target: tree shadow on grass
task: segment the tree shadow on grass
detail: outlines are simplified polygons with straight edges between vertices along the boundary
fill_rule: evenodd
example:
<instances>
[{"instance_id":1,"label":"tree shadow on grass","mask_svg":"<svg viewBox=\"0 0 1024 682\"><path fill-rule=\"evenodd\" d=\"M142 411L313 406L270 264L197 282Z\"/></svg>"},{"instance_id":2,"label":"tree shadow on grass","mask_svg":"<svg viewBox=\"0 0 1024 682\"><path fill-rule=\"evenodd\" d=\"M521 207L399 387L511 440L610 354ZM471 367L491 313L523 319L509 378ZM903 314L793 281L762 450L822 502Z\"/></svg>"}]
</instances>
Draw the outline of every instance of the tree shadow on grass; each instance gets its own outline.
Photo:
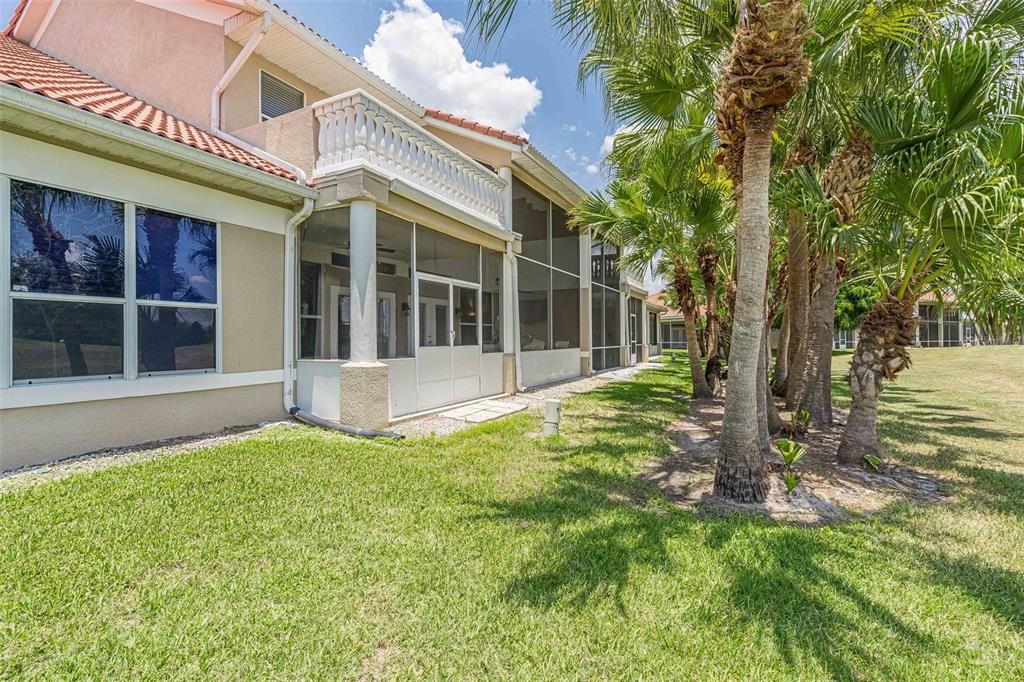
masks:
<instances>
[{"instance_id":1,"label":"tree shadow on grass","mask_svg":"<svg viewBox=\"0 0 1024 682\"><path fill-rule=\"evenodd\" d=\"M847 554L840 541L814 530L784 527L758 518L735 515L702 516L670 506L657 488L635 477L636 450L651 451L650 439L663 439L671 419L664 414L643 417L648 398L663 400L675 393L672 386L614 383L600 389L600 415L590 402L569 405L566 413L578 419L576 432L549 448L561 467L547 486L526 496L485 501L473 521L531 528L536 531L517 570L505 583L498 596L512 605L555 610L584 608L608 601L627 617L631 609L652 609L629 588L644 576L671 582L696 556L724 575L700 601L709 627L728 627L741 637L745 628L770 632L782 660L795 672L810 658L834 678L855 678L870 669L887 678L897 675L887 659L891 652L873 645L880 638L902 651L919 653L935 646L933 641L835 567L872 561L866 554Z\"/></svg>"},{"instance_id":2,"label":"tree shadow on grass","mask_svg":"<svg viewBox=\"0 0 1024 682\"><path fill-rule=\"evenodd\" d=\"M781 529L775 532L759 534L752 543L748 537L740 549L727 554L731 578L728 598L741 623L769 628L781 658L792 668L800 667L803 656L810 656L824 668L832 679L857 679L870 667L873 676L898 677L890 665L891 652L876 645L881 637L903 649L918 652L936 647L935 639L916 629L889 608L870 597L844 577L826 567L826 562L860 562L862 558L822 541L809 531L798 529Z\"/></svg>"}]
</instances>

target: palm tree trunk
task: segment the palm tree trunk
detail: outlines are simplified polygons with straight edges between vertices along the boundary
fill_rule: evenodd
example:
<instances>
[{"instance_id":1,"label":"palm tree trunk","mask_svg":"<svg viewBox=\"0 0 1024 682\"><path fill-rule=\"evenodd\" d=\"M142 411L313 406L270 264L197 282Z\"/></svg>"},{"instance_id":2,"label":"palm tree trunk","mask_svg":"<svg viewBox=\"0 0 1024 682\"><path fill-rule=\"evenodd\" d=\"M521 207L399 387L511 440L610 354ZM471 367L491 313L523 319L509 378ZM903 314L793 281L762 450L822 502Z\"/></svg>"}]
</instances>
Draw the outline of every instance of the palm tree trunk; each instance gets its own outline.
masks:
<instances>
[{"instance_id":1,"label":"palm tree trunk","mask_svg":"<svg viewBox=\"0 0 1024 682\"><path fill-rule=\"evenodd\" d=\"M768 360L771 356L770 341L770 334L771 326L769 321L766 325L763 337L762 349L763 366L760 373L764 376L765 411L766 415L767 436L777 433L782 430L782 420L778 411L767 375L767 368ZM766 437L766 450L770 451L770 439Z\"/></svg>"},{"instance_id":2,"label":"palm tree trunk","mask_svg":"<svg viewBox=\"0 0 1024 682\"><path fill-rule=\"evenodd\" d=\"M848 376L853 402L838 450L838 461L848 464L863 464L865 455L881 455L876 430L879 395L883 389L883 380L890 380L899 372L910 367L910 358L907 348L913 343L918 320L916 313L916 293L908 292L902 299L892 293L886 298L877 302L861 321L857 346Z\"/></svg>"},{"instance_id":3,"label":"palm tree trunk","mask_svg":"<svg viewBox=\"0 0 1024 682\"><path fill-rule=\"evenodd\" d=\"M808 338L808 353L801 381L803 391L798 404L799 409L808 411L810 425L820 428L832 426L831 375L831 357L834 340L834 315L837 286L837 271L834 258L826 256L816 269L810 313L810 326Z\"/></svg>"},{"instance_id":4,"label":"palm tree trunk","mask_svg":"<svg viewBox=\"0 0 1024 682\"><path fill-rule=\"evenodd\" d=\"M700 351L698 344L690 341L690 339L696 340L697 336L696 329L696 317L693 311L684 309L684 321L687 338L687 351L693 388L692 394L694 399L710 399L714 397L711 388L707 382L704 369L702 365Z\"/></svg>"},{"instance_id":5,"label":"palm tree trunk","mask_svg":"<svg viewBox=\"0 0 1024 682\"><path fill-rule=\"evenodd\" d=\"M787 409L792 409L796 406L800 384L806 362L810 296L809 289L809 271L808 238L804 212L795 210L789 212L788 223L787 261L789 270L789 286L785 314L789 328L788 351L788 372L785 392Z\"/></svg>"},{"instance_id":6,"label":"palm tree trunk","mask_svg":"<svg viewBox=\"0 0 1024 682\"><path fill-rule=\"evenodd\" d=\"M677 302L683 313L686 332L687 348L692 384L692 395L694 399L712 399L713 394L706 380L702 364L696 324L697 307L689 272L684 261L679 260L673 263L673 272L672 285L675 292Z\"/></svg>"},{"instance_id":7,"label":"palm tree trunk","mask_svg":"<svg viewBox=\"0 0 1024 682\"><path fill-rule=\"evenodd\" d=\"M764 442L758 416L759 395L764 400L758 369L763 350L762 338L765 324L765 301L769 246L769 188L771 153L771 136L775 114L773 109L755 110L748 114L743 164L743 194L737 229L737 293L730 346L729 371L714 488L715 494L744 502L759 502L765 499L768 489Z\"/></svg>"},{"instance_id":8,"label":"palm tree trunk","mask_svg":"<svg viewBox=\"0 0 1024 682\"><path fill-rule=\"evenodd\" d=\"M789 347L791 333L788 309L784 309L776 352L772 386L771 387L773 395L785 396L789 369L788 363Z\"/></svg>"}]
</instances>

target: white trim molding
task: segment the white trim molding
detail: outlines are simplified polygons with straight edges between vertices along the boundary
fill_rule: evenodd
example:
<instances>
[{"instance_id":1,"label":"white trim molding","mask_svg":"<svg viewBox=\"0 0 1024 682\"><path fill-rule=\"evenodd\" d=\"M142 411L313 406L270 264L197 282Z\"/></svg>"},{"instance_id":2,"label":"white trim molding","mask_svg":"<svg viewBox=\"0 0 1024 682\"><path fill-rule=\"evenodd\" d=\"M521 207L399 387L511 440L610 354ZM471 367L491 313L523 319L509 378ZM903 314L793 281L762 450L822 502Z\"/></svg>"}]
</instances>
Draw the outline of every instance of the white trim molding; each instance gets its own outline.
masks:
<instances>
[{"instance_id":1,"label":"white trim molding","mask_svg":"<svg viewBox=\"0 0 1024 682\"><path fill-rule=\"evenodd\" d=\"M279 383L283 381L283 370L271 370L222 374L178 374L143 377L138 379L84 380L69 382L23 385L0 390L0 410L126 398L134 398Z\"/></svg>"}]
</instances>

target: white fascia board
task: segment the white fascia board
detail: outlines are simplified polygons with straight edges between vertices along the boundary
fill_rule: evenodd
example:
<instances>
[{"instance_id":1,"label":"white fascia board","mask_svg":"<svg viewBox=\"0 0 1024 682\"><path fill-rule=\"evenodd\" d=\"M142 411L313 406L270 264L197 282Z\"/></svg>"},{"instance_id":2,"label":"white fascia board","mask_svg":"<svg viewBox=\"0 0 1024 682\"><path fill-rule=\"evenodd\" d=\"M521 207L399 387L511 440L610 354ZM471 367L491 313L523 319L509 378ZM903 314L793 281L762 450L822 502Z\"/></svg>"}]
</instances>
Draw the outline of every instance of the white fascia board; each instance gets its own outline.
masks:
<instances>
[{"instance_id":1,"label":"white fascia board","mask_svg":"<svg viewBox=\"0 0 1024 682\"><path fill-rule=\"evenodd\" d=\"M115 140L121 141L143 149L258 185L270 187L295 196L297 200L307 198L317 198L319 190L244 165L163 137L25 90L12 85L0 83L0 107L8 107L36 115L66 126L91 132Z\"/></svg>"},{"instance_id":2,"label":"white fascia board","mask_svg":"<svg viewBox=\"0 0 1024 682\"><path fill-rule=\"evenodd\" d=\"M540 152L531 146L527 146L524 150L524 155L553 176L570 190L570 197L574 196L577 200L586 197L588 193L563 171Z\"/></svg>"},{"instance_id":3,"label":"white fascia board","mask_svg":"<svg viewBox=\"0 0 1024 682\"><path fill-rule=\"evenodd\" d=\"M423 117L424 107L413 100L407 95L371 71L360 62L317 34L273 3L266 0L249 0L248 6L258 13L269 12L274 22L285 28L308 45L315 48L327 57L361 78L371 83L404 104L419 117Z\"/></svg>"}]
</instances>

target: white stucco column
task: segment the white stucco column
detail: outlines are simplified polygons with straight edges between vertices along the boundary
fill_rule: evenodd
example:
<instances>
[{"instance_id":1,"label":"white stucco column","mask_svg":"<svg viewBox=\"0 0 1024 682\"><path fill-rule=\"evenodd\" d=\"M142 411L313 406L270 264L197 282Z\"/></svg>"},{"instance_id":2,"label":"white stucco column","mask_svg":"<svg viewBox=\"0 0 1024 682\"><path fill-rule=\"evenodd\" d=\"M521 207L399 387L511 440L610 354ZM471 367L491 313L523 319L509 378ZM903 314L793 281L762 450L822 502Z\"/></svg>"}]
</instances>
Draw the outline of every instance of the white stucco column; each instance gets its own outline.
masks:
<instances>
[{"instance_id":1,"label":"white stucco column","mask_svg":"<svg viewBox=\"0 0 1024 682\"><path fill-rule=\"evenodd\" d=\"M376 362L377 356L376 230L376 205L370 201L356 201L351 204L350 215L350 259L351 361L359 363Z\"/></svg>"},{"instance_id":2,"label":"white stucco column","mask_svg":"<svg viewBox=\"0 0 1024 682\"><path fill-rule=\"evenodd\" d=\"M376 203L365 200L355 200L350 207L350 321L351 346L350 360L340 365L340 423L363 428L376 429L387 428L390 416L389 366L377 359L377 341Z\"/></svg>"}]
</instances>

